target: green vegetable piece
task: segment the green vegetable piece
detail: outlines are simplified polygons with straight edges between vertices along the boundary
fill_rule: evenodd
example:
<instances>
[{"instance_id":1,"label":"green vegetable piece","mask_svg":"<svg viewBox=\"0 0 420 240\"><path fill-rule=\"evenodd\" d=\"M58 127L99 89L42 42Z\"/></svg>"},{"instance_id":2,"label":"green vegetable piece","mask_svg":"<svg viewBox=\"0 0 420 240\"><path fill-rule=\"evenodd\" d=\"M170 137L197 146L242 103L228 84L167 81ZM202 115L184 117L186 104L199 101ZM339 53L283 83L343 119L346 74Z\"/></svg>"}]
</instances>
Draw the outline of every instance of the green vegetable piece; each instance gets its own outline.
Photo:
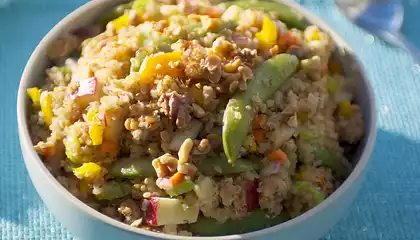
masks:
<instances>
[{"instance_id":1,"label":"green vegetable piece","mask_svg":"<svg viewBox=\"0 0 420 240\"><path fill-rule=\"evenodd\" d=\"M258 9L263 10L268 12L272 12L276 13L280 21L284 23L290 28L296 28L301 30L305 29L308 25L303 16L294 10L281 3L265 1L257 1L241 0L236 1L228 2L226 4L229 6L234 5L246 9Z\"/></svg>"},{"instance_id":2,"label":"green vegetable piece","mask_svg":"<svg viewBox=\"0 0 420 240\"><path fill-rule=\"evenodd\" d=\"M184 180L183 182L175 186L174 187L172 190L168 190L166 191L168 195L172 196L172 197L181 195L182 194L192 191L194 187L194 183L190 180Z\"/></svg>"},{"instance_id":3,"label":"green vegetable piece","mask_svg":"<svg viewBox=\"0 0 420 240\"><path fill-rule=\"evenodd\" d=\"M108 22L121 16L125 13L126 10L131 8L131 3L125 3L127 4L123 4L119 5L112 9L112 11L111 11L106 14L101 18L100 17L99 24L102 26L106 26Z\"/></svg>"},{"instance_id":4,"label":"green vegetable piece","mask_svg":"<svg viewBox=\"0 0 420 240\"><path fill-rule=\"evenodd\" d=\"M126 10L130 9L132 6L132 4L130 3L124 3L126 4L121 4L117 6L116 6L114 10L117 14L122 15L124 14Z\"/></svg>"},{"instance_id":5,"label":"green vegetable piece","mask_svg":"<svg viewBox=\"0 0 420 240\"><path fill-rule=\"evenodd\" d=\"M130 60L131 64L130 68L130 72L139 72L140 67L142 63L146 56L147 56L151 53L149 51L145 50L139 50L138 52L137 50L135 57L131 58Z\"/></svg>"},{"instance_id":6,"label":"green vegetable piece","mask_svg":"<svg viewBox=\"0 0 420 240\"><path fill-rule=\"evenodd\" d=\"M217 176L221 176L230 174L234 174L243 172L253 170L254 166L250 160L240 159L236 159L234 167L227 162L225 157L217 156L213 156L211 157L207 157L198 161L196 165L198 169L202 174L212 176L216 175Z\"/></svg>"},{"instance_id":7,"label":"green vegetable piece","mask_svg":"<svg viewBox=\"0 0 420 240\"><path fill-rule=\"evenodd\" d=\"M323 166L325 166L331 169L339 176L347 176L349 172L350 166L348 166L341 160L339 156L335 155L331 150L321 144L322 138L315 133L305 130L301 130L298 137L306 141L312 146L312 150L314 155L316 159L321 161Z\"/></svg>"},{"instance_id":8,"label":"green vegetable piece","mask_svg":"<svg viewBox=\"0 0 420 240\"><path fill-rule=\"evenodd\" d=\"M327 80L327 88L330 93L335 94L333 93L338 93L340 91L340 87L339 83L335 79L330 76L326 76Z\"/></svg>"},{"instance_id":9,"label":"green vegetable piece","mask_svg":"<svg viewBox=\"0 0 420 240\"><path fill-rule=\"evenodd\" d=\"M216 220L212 218L199 217L198 221L194 223L187 225L187 229L195 235L204 236L227 235L245 233L255 231L282 223L288 220L290 218L284 214L274 217L270 217L260 210L256 210L247 217L242 219L232 220L230 219L225 222L221 224Z\"/></svg>"},{"instance_id":10,"label":"green vegetable piece","mask_svg":"<svg viewBox=\"0 0 420 240\"><path fill-rule=\"evenodd\" d=\"M312 143L316 143L316 142L321 139L320 138L317 134L310 131L309 131L302 129L301 129L299 133L299 138L303 139Z\"/></svg>"},{"instance_id":11,"label":"green vegetable piece","mask_svg":"<svg viewBox=\"0 0 420 240\"><path fill-rule=\"evenodd\" d=\"M79 164L77 164L73 162L69 161L65 161L64 166L63 164L63 169L67 172L73 172L73 169L82 166Z\"/></svg>"},{"instance_id":12,"label":"green vegetable piece","mask_svg":"<svg viewBox=\"0 0 420 240\"><path fill-rule=\"evenodd\" d=\"M132 9L136 9L145 10L147 5L149 1L150 0L135 0L132 4Z\"/></svg>"},{"instance_id":13,"label":"green vegetable piece","mask_svg":"<svg viewBox=\"0 0 420 240\"><path fill-rule=\"evenodd\" d=\"M350 167L345 164L339 157L334 154L326 147L318 143L314 143L312 144L313 148L313 153L315 154L315 158L321 160L323 165L332 169L337 175L342 176L344 177L348 175Z\"/></svg>"},{"instance_id":14,"label":"green vegetable piece","mask_svg":"<svg viewBox=\"0 0 420 240\"><path fill-rule=\"evenodd\" d=\"M295 183L294 187L299 190L309 192L312 196L317 204L318 204L324 200L326 196L325 195L321 190L321 189L315 186L310 183L301 181L299 181Z\"/></svg>"},{"instance_id":15,"label":"green vegetable piece","mask_svg":"<svg viewBox=\"0 0 420 240\"><path fill-rule=\"evenodd\" d=\"M108 170L110 175L117 177L129 178L140 177L138 176L147 177L153 177L157 175L152 165L152 159L149 157L141 157L139 158L123 158L118 160L112 164Z\"/></svg>"},{"instance_id":16,"label":"green vegetable piece","mask_svg":"<svg viewBox=\"0 0 420 240\"><path fill-rule=\"evenodd\" d=\"M101 200L111 200L121 198L130 194L131 192L131 187L130 185L126 183L114 182L108 182L103 185L102 186L102 192L96 195L95 194L96 199Z\"/></svg>"},{"instance_id":17,"label":"green vegetable piece","mask_svg":"<svg viewBox=\"0 0 420 240\"><path fill-rule=\"evenodd\" d=\"M223 128L222 139L225 153L228 159L229 163L233 164L238 157L239 150L247 134L253 118L255 114L252 110L247 110L246 107L252 105L252 98L257 95L261 101L264 102L279 89L294 72L298 68L299 61L296 56L288 54L279 54L264 62L255 72L253 80L250 81L248 85L248 90L244 92L237 92L228 102L223 118Z\"/></svg>"}]
</instances>

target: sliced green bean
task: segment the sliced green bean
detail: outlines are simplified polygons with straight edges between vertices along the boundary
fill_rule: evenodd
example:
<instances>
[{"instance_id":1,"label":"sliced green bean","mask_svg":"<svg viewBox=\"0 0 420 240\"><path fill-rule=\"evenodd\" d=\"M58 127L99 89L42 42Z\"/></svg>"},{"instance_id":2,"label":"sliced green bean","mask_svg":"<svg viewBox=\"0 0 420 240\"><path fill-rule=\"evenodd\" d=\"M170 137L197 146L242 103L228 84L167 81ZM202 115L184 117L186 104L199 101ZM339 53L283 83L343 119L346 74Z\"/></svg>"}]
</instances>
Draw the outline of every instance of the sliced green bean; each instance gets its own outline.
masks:
<instances>
[{"instance_id":1,"label":"sliced green bean","mask_svg":"<svg viewBox=\"0 0 420 240\"><path fill-rule=\"evenodd\" d=\"M332 169L336 174L337 175L342 176L344 177L348 175L350 167L345 164L340 157L335 154L329 149L327 147L323 146L319 143L313 143L312 146L313 152L314 154L316 159L321 161L323 165L327 167Z\"/></svg>"},{"instance_id":2,"label":"sliced green bean","mask_svg":"<svg viewBox=\"0 0 420 240\"><path fill-rule=\"evenodd\" d=\"M298 67L299 61L296 56L288 54L279 54L264 62L256 71L253 80L250 81L248 85L248 90L244 92L237 92L228 102L223 118L223 131L222 135L224 150L230 164L233 164L238 157L239 150L249 130L251 122L255 115L255 113L250 109L246 109L247 106L251 107L253 97L258 96L261 101L264 102L278 90L295 71Z\"/></svg>"},{"instance_id":3,"label":"sliced green bean","mask_svg":"<svg viewBox=\"0 0 420 240\"><path fill-rule=\"evenodd\" d=\"M197 222L187 225L187 229L195 235L204 236L229 235L234 234L245 233L255 231L282 223L288 220L290 218L284 214L278 216L272 217L267 216L265 213L259 210L256 210L247 217L242 219L234 220L230 219L223 223L220 223L216 220L212 218L200 217Z\"/></svg>"},{"instance_id":4,"label":"sliced green bean","mask_svg":"<svg viewBox=\"0 0 420 240\"><path fill-rule=\"evenodd\" d=\"M210 156L203 159L197 161L197 168L202 174L212 176L217 175L221 176L230 174L234 174L252 170L254 169L254 165L250 160L242 159L237 159L234 166L228 163L226 157L218 156Z\"/></svg>"},{"instance_id":5,"label":"sliced green bean","mask_svg":"<svg viewBox=\"0 0 420 240\"><path fill-rule=\"evenodd\" d=\"M125 158L119 159L114 163L112 164L108 170L110 175L117 177L129 178L140 177L140 176L145 177L155 177L156 173L152 165L152 157L140 157L138 158Z\"/></svg>"},{"instance_id":6,"label":"sliced green bean","mask_svg":"<svg viewBox=\"0 0 420 240\"><path fill-rule=\"evenodd\" d=\"M122 183L113 181L114 182L108 182L103 185L101 189L101 193L95 195L95 198L99 200L111 200L121 198L126 196L130 194L131 192L131 187L130 185L126 183Z\"/></svg>"},{"instance_id":7,"label":"sliced green bean","mask_svg":"<svg viewBox=\"0 0 420 240\"><path fill-rule=\"evenodd\" d=\"M322 138L315 133L309 132L310 131L301 130L299 133L299 139L306 141L311 145L312 151L314 155L317 160L321 161L322 165L332 169L335 174L339 176L343 177L347 176L350 170L350 166L347 165L340 157L333 153L330 149L325 146L321 145Z\"/></svg>"},{"instance_id":8,"label":"sliced green bean","mask_svg":"<svg viewBox=\"0 0 420 240\"><path fill-rule=\"evenodd\" d=\"M305 29L308 24L302 15L297 12L293 9L283 4L275 2L261 1L237 0L239 1L226 2L226 5L230 6L233 5L246 9L260 9L269 12L273 12L277 14L280 21L284 23L290 28L296 28L301 30Z\"/></svg>"},{"instance_id":9,"label":"sliced green bean","mask_svg":"<svg viewBox=\"0 0 420 240\"><path fill-rule=\"evenodd\" d=\"M302 181L297 181L294 186L296 189L310 193L313 198L314 199L316 204L318 204L324 200L326 196L325 195L320 188L319 188L315 186L310 183Z\"/></svg>"}]
</instances>

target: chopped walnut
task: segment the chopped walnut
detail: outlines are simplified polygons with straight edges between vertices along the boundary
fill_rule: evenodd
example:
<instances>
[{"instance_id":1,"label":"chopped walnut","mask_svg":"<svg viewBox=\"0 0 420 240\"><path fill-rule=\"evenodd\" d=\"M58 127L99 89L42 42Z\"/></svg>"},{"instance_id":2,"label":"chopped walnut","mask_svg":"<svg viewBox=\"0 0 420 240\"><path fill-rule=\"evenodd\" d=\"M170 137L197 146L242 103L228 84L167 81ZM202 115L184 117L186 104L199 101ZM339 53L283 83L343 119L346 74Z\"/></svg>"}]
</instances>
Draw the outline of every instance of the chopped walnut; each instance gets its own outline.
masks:
<instances>
[{"instance_id":1,"label":"chopped walnut","mask_svg":"<svg viewBox=\"0 0 420 240\"><path fill-rule=\"evenodd\" d=\"M180 129L187 127L191 119L188 106L191 101L188 96L181 96L175 92L174 92L164 94L159 98L158 103L161 112L168 116L174 126L175 125Z\"/></svg>"},{"instance_id":2,"label":"chopped walnut","mask_svg":"<svg viewBox=\"0 0 420 240\"><path fill-rule=\"evenodd\" d=\"M207 74L208 80L212 83L217 83L220 81L222 74L222 66L220 57L219 57L216 55L208 55L205 60L200 62L201 66L205 69L206 76Z\"/></svg>"},{"instance_id":3,"label":"chopped walnut","mask_svg":"<svg viewBox=\"0 0 420 240\"><path fill-rule=\"evenodd\" d=\"M195 61L191 61L187 63L185 67L185 76L193 80L199 80L205 78L206 75L205 74L204 67L199 63Z\"/></svg>"},{"instance_id":4,"label":"chopped walnut","mask_svg":"<svg viewBox=\"0 0 420 240\"><path fill-rule=\"evenodd\" d=\"M255 49L243 48L239 53L239 57L241 60L241 62L252 68L253 68L257 65L258 61L257 60L258 56L257 54L257 50Z\"/></svg>"},{"instance_id":5,"label":"chopped walnut","mask_svg":"<svg viewBox=\"0 0 420 240\"><path fill-rule=\"evenodd\" d=\"M195 103L192 103L193 111L194 116L198 118L200 118L204 117L206 113L204 109L199 105Z\"/></svg>"}]
</instances>

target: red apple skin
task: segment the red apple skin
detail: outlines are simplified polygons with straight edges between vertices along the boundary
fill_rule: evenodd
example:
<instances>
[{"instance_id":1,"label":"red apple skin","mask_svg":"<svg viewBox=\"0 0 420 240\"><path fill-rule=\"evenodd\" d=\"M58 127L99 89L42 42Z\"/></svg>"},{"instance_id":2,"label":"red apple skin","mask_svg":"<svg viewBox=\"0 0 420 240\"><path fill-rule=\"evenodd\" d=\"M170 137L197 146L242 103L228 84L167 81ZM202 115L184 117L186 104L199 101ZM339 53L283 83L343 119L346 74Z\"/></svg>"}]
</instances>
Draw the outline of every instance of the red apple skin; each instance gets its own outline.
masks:
<instances>
[{"instance_id":1,"label":"red apple skin","mask_svg":"<svg viewBox=\"0 0 420 240\"><path fill-rule=\"evenodd\" d=\"M253 181L250 181L246 183L244 187L245 191L246 201L247 207L247 211L250 212L254 212L252 211L259 207L259 196L257 191L258 185L257 179Z\"/></svg>"},{"instance_id":2,"label":"red apple skin","mask_svg":"<svg viewBox=\"0 0 420 240\"><path fill-rule=\"evenodd\" d=\"M149 204L147 210L145 219L147 224L152 225L157 225L157 217L158 199L153 197L149 200Z\"/></svg>"},{"instance_id":3,"label":"red apple skin","mask_svg":"<svg viewBox=\"0 0 420 240\"><path fill-rule=\"evenodd\" d=\"M192 223L197 221L199 213L199 208L198 204L189 207L192 208L184 209L183 203L178 199L172 198L168 198L152 197L149 201L149 205L146 211L145 218L144 218L147 224L155 226L171 225L176 224Z\"/></svg>"}]
</instances>

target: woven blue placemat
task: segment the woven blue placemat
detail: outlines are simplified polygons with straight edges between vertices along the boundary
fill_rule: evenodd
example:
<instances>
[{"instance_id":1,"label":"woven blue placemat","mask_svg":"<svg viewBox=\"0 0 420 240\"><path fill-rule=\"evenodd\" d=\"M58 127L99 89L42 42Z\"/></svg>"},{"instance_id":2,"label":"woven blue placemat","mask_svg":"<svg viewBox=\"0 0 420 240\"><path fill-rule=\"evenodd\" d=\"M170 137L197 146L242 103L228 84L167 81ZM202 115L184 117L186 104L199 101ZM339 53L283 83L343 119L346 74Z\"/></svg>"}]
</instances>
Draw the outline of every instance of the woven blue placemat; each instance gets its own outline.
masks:
<instances>
[{"instance_id":1,"label":"woven blue placemat","mask_svg":"<svg viewBox=\"0 0 420 240\"><path fill-rule=\"evenodd\" d=\"M401 50L388 46L379 40L351 25L336 9L330 0L300 0L301 4L323 17L355 50L366 69L375 91L379 118L379 126L377 140L364 187L346 217L334 227L324 239L383 239L398 240L420 239L418 232L420 223L420 101L418 97L420 90L420 66L416 65L409 56ZM73 239L72 235L62 226L46 208L34 189L26 172L20 151L16 126L16 94L20 77L26 62L39 40L63 17L87 0L12 0L9 6L0 8L0 138L0 239ZM416 22L420 21L420 6L418 0L404 0L406 11L406 23L403 30L416 45L420 47L420 27Z\"/></svg>"}]
</instances>

